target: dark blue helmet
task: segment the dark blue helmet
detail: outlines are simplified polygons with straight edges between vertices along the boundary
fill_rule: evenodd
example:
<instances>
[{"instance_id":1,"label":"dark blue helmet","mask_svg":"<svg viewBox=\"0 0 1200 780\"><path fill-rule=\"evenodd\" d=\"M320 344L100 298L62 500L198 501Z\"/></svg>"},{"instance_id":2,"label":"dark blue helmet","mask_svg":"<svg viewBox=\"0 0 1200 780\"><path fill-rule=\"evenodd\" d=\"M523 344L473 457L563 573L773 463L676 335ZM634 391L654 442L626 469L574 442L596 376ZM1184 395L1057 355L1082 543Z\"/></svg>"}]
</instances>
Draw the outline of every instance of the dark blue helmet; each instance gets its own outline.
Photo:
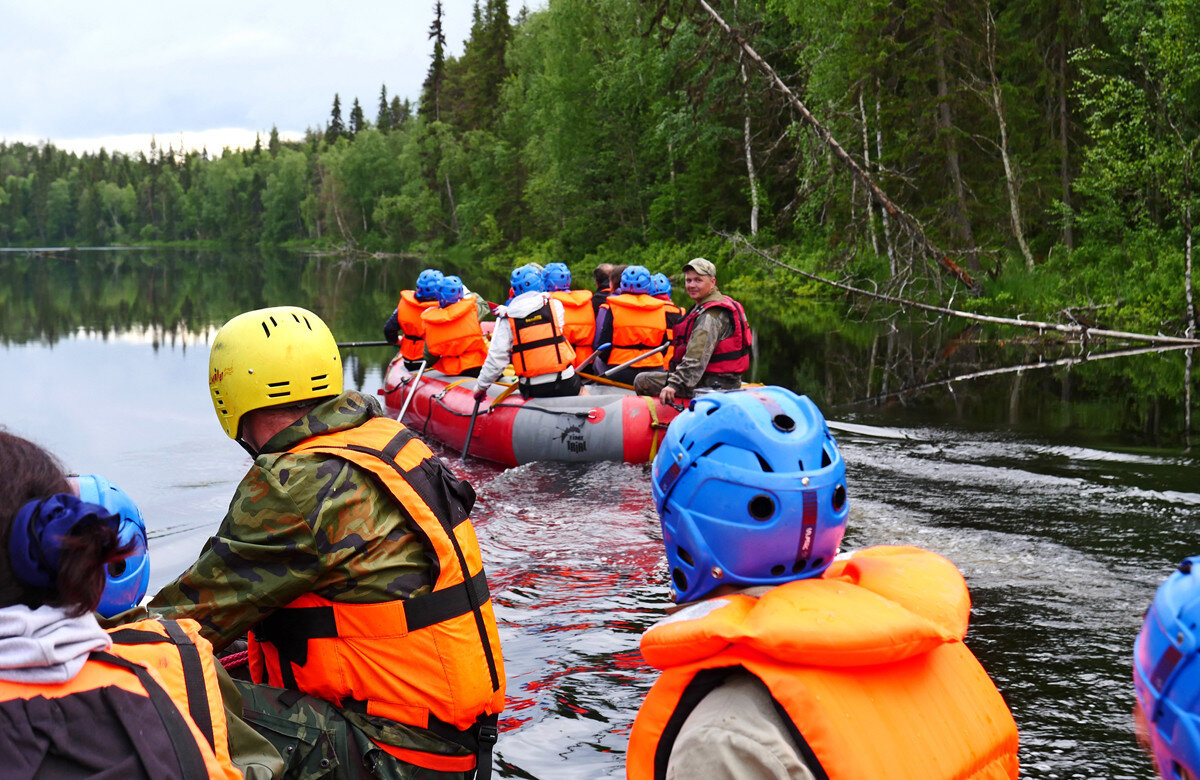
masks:
<instances>
[{"instance_id":1,"label":"dark blue helmet","mask_svg":"<svg viewBox=\"0 0 1200 780\"><path fill-rule=\"evenodd\" d=\"M430 268L422 271L417 278L415 293L417 298L423 300L433 300L438 298L438 292L443 276L442 272L438 270Z\"/></svg>"},{"instance_id":2,"label":"dark blue helmet","mask_svg":"<svg viewBox=\"0 0 1200 780\"><path fill-rule=\"evenodd\" d=\"M554 262L546 265L543 271L543 279L546 291L548 292L569 291L572 279L571 273L569 269L564 263L558 262Z\"/></svg>"},{"instance_id":3,"label":"dark blue helmet","mask_svg":"<svg viewBox=\"0 0 1200 780\"><path fill-rule=\"evenodd\" d=\"M1197 657L1200 640L1200 574L1193 571L1200 562L1200 557L1188 557L1159 588L1135 643L1133 669L1135 695L1146 724L1146 730L1160 775L1169 780L1185 777L1200 777L1200 662Z\"/></svg>"},{"instance_id":4,"label":"dark blue helmet","mask_svg":"<svg viewBox=\"0 0 1200 780\"><path fill-rule=\"evenodd\" d=\"M464 287L461 279L457 276L452 275L450 276L444 276L440 282L437 295L440 307L446 307L462 300L464 292Z\"/></svg>"},{"instance_id":5,"label":"dark blue helmet","mask_svg":"<svg viewBox=\"0 0 1200 780\"><path fill-rule=\"evenodd\" d=\"M622 273L620 281L620 293L647 294L651 288L651 274L644 266L633 265L626 268Z\"/></svg>"},{"instance_id":6,"label":"dark blue helmet","mask_svg":"<svg viewBox=\"0 0 1200 780\"><path fill-rule=\"evenodd\" d=\"M833 561L842 539L848 514L844 461L820 411L811 400L779 386L701 396L669 426L652 468L652 491L661 522L674 599L679 603L702 597L721 584L771 585L819 575Z\"/></svg>"},{"instance_id":7,"label":"dark blue helmet","mask_svg":"<svg viewBox=\"0 0 1200 780\"><path fill-rule=\"evenodd\" d=\"M538 270L527 265L514 269L510 277L510 284L514 296L520 295L526 292L535 291L540 292L544 290L542 275Z\"/></svg>"},{"instance_id":8,"label":"dark blue helmet","mask_svg":"<svg viewBox=\"0 0 1200 780\"><path fill-rule=\"evenodd\" d=\"M672 288L670 280L664 273L655 273L651 278L651 289L650 294L655 296L664 295L670 295Z\"/></svg>"},{"instance_id":9,"label":"dark blue helmet","mask_svg":"<svg viewBox=\"0 0 1200 780\"><path fill-rule=\"evenodd\" d=\"M80 500L101 506L110 513L118 516L118 538L121 545L133 544L133 550L125 559L107 564L105 572L106 582L97 611L105 617L111 617L139 605L148 588L149 571L148 550L145 526L140 510L127 494L99 474L77 476Z\"/></svg>"}]
</instances>

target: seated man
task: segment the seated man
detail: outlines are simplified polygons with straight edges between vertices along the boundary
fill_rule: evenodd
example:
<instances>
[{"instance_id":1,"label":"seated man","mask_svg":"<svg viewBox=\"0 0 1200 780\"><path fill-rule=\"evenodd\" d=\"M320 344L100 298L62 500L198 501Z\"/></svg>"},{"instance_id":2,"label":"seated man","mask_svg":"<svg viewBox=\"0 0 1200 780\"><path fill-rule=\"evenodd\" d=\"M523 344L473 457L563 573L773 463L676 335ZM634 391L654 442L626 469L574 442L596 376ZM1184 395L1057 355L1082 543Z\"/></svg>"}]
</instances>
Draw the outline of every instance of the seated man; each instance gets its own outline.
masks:
<instances>
[{"instance_id":1,"label":"seated man","mask_svg":"<svg viewBox=\"0 0 1200 780\"><path fill-rule=\"evenodd\" d=\"M402 359L409 370L414 371L419 368L423 359L425 326L420 317L424 310L438 306L438 288L443 277L441 272L435 269L425 269L418 276L415 289L401 291L398 305L384 326L384 333L386 340L399 346Z\"/></svg>"},{"instance_id":2,"label":"seated man","mask_svg":"<svg viewBox=\"0 0 1200 780\"><path fill-rule=\"evenodd\" d=\"M487 354L488 347L481 328L479 308L474 294L465 295L461 279L455 275L442 278L438 291L439 306L422 311L421 317L425 326L425 344L423 356L428 367L449 376L478 376Z\"/></svg>"},{"instance_id":3,"label":"seated man","mask_svg":"<svg viewBox=\"0 0 1200 780\"><path fill-rule=\"evenodd\" d=\"M640 373L662 367L665 363L662 351L651 354L644 354L663 345L667 337L665 303L650 295L651 275L644 266L628 266L622 273L620 287L601 306L594 339L595 349L606 343L612 345L605 355L595 360L596 372L603 374L633 360L630 365L608 376L611 380L630 385Z\"/></svg>"},{"instance_id":4,"label":"seated man","mask_svg":"<svg viewBox=\"0 0 1200 780\"><path fill-rule=\"evenodd\" d=\"M485 399L489 388L500 376L511 360L518 379L518 389L524 398L533 398L578 395L581 387L580 379L573 369L574 351L564 336L564 311L562 303L543 291L542 275L532 268L527 266L512 271L510 280L514 296L507 306L498 307L496 311L497 320L486 360L479 374L474 395L477 402Z\"/></svg>"},{"instance_id":5,"label":"seated man","mask_svg":"<svg viewBox=\"0 0 1200 780\"><path fill-rule=\"evenodd\" d=\"M667 371L645 372L635 379L635 390L642 395L657 395L663 404L674 403L676 395L690 397L698 386L726 391L741 387L741 376L750 366L750 354L753 336L740 303L717 290L715 265L704 258L695 258L684 265L685 289L696 304L673 330L672 359Z\"/></svg>"},{"instance_id":6,"label":"seated man","mask_svg":"<svg viewBox=\"0 0 1200 780\"><path fill-rule=\"evenodd\" d=\"M662 671L635 718L627 754L628 780L659 778L897 778L998 780L1018 777L1018 731L1004 699L965 643L971 601L963 576L948 559L915 547L879 546L838 556L848 517L845 464L824 419L811 400L776 386L758 390L707 395L671 422L652 467L652 492L661 523L673 599L682 607L646 631L639 644L644 659Z\"/></svg>"}]
</instances>

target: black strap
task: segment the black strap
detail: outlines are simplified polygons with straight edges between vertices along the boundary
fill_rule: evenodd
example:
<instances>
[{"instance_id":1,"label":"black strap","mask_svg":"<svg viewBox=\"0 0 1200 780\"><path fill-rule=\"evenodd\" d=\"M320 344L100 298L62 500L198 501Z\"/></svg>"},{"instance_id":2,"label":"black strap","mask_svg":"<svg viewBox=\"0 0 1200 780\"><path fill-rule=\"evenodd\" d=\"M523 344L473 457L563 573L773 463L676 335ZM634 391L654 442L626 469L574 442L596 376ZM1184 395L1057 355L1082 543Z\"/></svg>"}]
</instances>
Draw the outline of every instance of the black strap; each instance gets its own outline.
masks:
<instances>
[{"instance_id":1,"label":"black strap","mask_svg":"<svg viewBox=\"0 0 1200 780\"><path fill-rule=\"evenodd\" d=\"M145 689L168 735L180 766L181 776L185 778L202 778L208 776L208 769L199 748L182 714L167 692L158 683L145 667L105 652L93 652L90 658L134 672Z\"/></svg>"},{"instance_id":2,"label":"black strap","mask_svg":"<svg viewBox=\"0 0 1200 780\"><path fill-rule=\"evenodd\" d=\"M498 738L498 714L479 716L477 763L475 780L490 780L492 769L492 753Z\"/></svg>"},{"instance_id":3,"label":"black strap","mask_svg":"<svg viewBox=\"0 0 1200 780\"><path fill-rule=\"evenodd\" d=\"M215 750L215 738L202 662L199 650L189 636L176 621L162 621L167 636L148 630L124 628L109 632L115 644L130 645L170 643L174 645L179 655L184 675L185 689L189 706L189 714Z\"/></svg>"},{"instance_id":4,"label":"black strap","mask_svg":"<svg viewBox=\"0 0 1200 780\"><path fill-rule=\"evenodd\" d=\"M560 334L549 337L515 344L512 348L512 353L519 353L543 347L552 346L566 343L566 339Z\"/></svg>"}]
</instances>

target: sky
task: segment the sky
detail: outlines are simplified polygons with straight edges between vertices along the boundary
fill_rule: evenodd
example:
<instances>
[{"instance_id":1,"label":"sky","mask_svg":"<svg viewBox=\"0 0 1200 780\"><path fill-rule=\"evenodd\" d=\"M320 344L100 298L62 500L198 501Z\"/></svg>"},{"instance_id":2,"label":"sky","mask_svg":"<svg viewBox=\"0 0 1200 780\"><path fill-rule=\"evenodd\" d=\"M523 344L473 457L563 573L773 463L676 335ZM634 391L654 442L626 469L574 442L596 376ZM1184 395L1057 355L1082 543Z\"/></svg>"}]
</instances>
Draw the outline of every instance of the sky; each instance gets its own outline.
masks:
<instances>
[{"instance_id":1,"label":"sky","mask_svg":"<svg viewBox=\"0 0 1200 780\"><path fill-rule=\"evenodd\" d=\"M392 95L417 100L433 48L428 36L435 0L324 0L209 0L203 3L164 3L127 0L0 0L0 141L51 142L70 151L147 149L152 135L160 146L219 149L226 145L253 145L256 131L265 138L274 124L285 139L300 137L307 127L322 128L329 118L335 92L340 95L344 118L357 96L369 121L375 119L381 85ZM459 55L470 28L474 0L442 0L448 55ZM508 2L515 16L522 3Z\"/></svg>"}]
</instances>

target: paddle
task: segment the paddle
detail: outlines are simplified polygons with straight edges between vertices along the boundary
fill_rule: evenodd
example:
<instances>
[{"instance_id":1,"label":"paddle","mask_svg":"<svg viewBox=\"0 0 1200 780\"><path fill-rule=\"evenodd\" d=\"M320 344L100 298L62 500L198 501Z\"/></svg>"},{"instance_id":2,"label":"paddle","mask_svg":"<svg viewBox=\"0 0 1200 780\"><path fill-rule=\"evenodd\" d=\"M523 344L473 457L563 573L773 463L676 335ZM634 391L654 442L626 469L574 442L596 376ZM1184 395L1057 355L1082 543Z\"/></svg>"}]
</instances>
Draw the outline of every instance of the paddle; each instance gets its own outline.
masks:
<instances>
[{"instance_id":1,"label":"paddle","mask_svg":"<svg viewBox=\"0 0 1200 780\"><path fill-rule=\"evenodd\" d=\"M422 359L420 367L416 375L411 384L410 391L404 402L396 419L402 422L403 416L414 396L417 385L419 383L426 368L426 361Z\"/></svg>"},{"instance_id":2,"label":"paddle","mask_svg":"<svg viewBox=\"0 0 1200 780\"><path fill-rule=\"evenodd\" d=\"M659 353L669 348L671 342L667 342L653 349L638 355L615 367L609 369L604 372L603 376L608 377L620 371L649 356Z\"/></svg>"},{"instance_id":3,"label":"paddle","mask_svg":"<svg viewBox=\"0 0 1200 780\"><path fill-rule=\"evenodd\" d=\"M339 349L344 348L370 347L381 346L389 346L395 348L396 345L388 341L382 340L380 341L341 342L336 344Z\"/></svg>"},{"instance_id":4,"label":"paddle","mask_svg":"<svg viewBox=\"0 0 1200 780\"><path fill-rule=\"evenodd\" d=\"M580 364L576 369L577 372L581 372L590 364L597 359L602 351L609 349L613 345L610 343L605 343L596 348L591 355Z\"/></svg>"},{"instance_id":5,"label":"paddle","mask_svg":"<svg viewBox=\"0 0 1200 780\"><path fill-rule=\"evenodd\" d=\"M465 461L467 457L470 443L473 435L473 432L479 411L481 400L476 400L474 406L466 438L461 456L461 460Z\"/></svg>"}]
</instances>

